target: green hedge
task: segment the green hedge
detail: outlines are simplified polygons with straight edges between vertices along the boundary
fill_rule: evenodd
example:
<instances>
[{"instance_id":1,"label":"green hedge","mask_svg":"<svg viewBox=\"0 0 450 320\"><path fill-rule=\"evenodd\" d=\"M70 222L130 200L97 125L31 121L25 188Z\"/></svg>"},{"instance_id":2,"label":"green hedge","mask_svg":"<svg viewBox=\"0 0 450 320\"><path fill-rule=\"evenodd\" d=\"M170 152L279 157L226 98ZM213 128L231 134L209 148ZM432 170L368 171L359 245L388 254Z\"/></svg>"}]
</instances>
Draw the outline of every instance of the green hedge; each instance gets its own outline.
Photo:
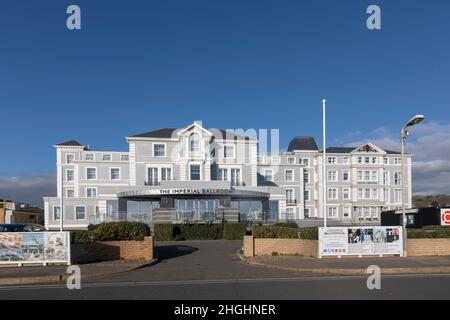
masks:
<instances>
[{"instance_id":1,"label":"green hedge","mask_svg":"<svg viewBox=\"0 0 450 320\"><path fill-rule=\"evenodd\" d=\"M170 241L174 239L174 225L172 224L156 224L155 223L153 232L156 241Z\"/></svg>"},{"instance_id":2,"label":"green hedge","mask_svg":"<svg viewBox=\"0 0 450 320\"><path fill-rule=\"evenodd\" d=\"M154 231L155 241L191 240L216 240L220 239L233 240L241 240L246 230L246 224L232 223L217 224L209 223L207 224L156 224L154 227Z\"/></svg>"},{"instance_id":3,"label":"green hedge","mask_svg":"<svg viewBox=\"0 0 450 320\"><path fill-rule=\"evenodd\" d=\"M242 240L243 236L246 232L246 227L248 227L244 224L238 223L225 223L223 229L223 239L228 240Z\"/></svg>"},{"instance_id":4,"label":"green hedge","mask_svg":"<svg viewBox=\"0 0 450 320\"><path fill-rule=\"evenodd\" d=\"M150 229L147 224L139 222L110 222L106 223L102 223L94 227L88 227L88 230L82 231L76 231L72 232L72 243L86 243L100 241L112 241L135 240L140 241L144 240L144 237L150 235Z\"/></svg>"},{"instance_id":5,"label":"green hedge","mask_svg":"<svg viewBox=\"0 0 450 320\"><path fill-rule=\"evenodd\" d=\"M408 229L407 232L407 238L410 239L436 238L450 238L450 227L440 226L428 226L430 227L425 227L421 229Z\"/></svg>"},{"instance_id":6,"label":"green hedge","mask_svg":"<svg viewBox=\"0 0 450 320\"><path fill-rule=\"evenodd\" d=\"M280 223L276 223L272 226L280 227L297 228L298 228L298 227L297 223L293 222L278 222Z\"/></svg>"},{"instance_id":7,"label":"green hedge","mask_svg":"<svg viewBox=\"0 0 450 320\"><path fill-rule=\"evenodd\" d=\"M252 229L252 235L256 238L298 238L310 240L318 240L318 228L316 227L299 228L295 228L275 226L259 226Z\"/></svg>"},{"instance_id":8,"label":"green hedge","mask_svg":"<svg viewBox=\"0 0 450 320\"><path fill-rule=\"evenodd\" d=\"M254 227L252 231L252 235L256 238L298 238L298 232L299 232L298 228L279 227L277 226L257 226L259 227Z\"/></svg>"}]
</instances>

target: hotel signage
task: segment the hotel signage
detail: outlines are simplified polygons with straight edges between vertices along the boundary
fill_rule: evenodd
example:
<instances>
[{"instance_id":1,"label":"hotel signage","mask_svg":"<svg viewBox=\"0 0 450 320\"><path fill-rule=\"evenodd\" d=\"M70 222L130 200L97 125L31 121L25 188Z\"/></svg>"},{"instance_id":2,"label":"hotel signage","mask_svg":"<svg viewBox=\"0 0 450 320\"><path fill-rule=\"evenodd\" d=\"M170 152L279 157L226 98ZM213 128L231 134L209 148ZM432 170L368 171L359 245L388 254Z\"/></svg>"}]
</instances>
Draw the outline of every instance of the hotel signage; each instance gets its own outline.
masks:
<instances>
[{"instance_id":1,"label":"hotel signage","mask_svg":"<svg viewBox=\"0 0 450 320\"><path fill-rule=\"evenodd\" d=\"M178 188L176 189L162 189L160 190L160 194L165 195L228 195L233 194L234 190L230 189L221 189L199 188Z\"/></svg>"}]
</instances>

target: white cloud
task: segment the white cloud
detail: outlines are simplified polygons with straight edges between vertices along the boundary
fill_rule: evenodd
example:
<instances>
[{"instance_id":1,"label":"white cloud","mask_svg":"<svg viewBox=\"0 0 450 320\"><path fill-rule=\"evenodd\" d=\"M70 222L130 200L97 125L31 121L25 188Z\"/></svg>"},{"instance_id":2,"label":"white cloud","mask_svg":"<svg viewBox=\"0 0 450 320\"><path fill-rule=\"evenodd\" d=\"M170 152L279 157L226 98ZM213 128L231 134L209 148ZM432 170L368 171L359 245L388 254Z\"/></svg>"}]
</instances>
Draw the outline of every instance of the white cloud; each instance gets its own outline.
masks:
<instances>
[{"instance_id":1,"label":"white cloud","mask_svg":"<svg viewBox=\"0 0 450 320\"><path fill-rule=\"evenodd\" d=\"M48 173L50 174L34 175L23 175L0 178L0 198L8 199L20 202L24 202L41 207L43 206L43 197L54 196L56 195L56 177L54 173Z\"/></svg>"},{"instance_id":2,"label":"white cloud","mask_svg":"<svg viewBox=\"0 0 450 320\"><path fill-rule=\"evenodd\" d=\"M450 124L441 124L434 122L424 122L415 126L410 129L411 135L407 137L406 152L413 153L413 166L412 170L413 180L413 194L450 194ZM395 131L389 128L383 127L372 131L355 139L355 137L346 137L339 141L346 145L357 146L366 142L370 141L385 149L396 151L400 151L400 130Z\"/></svg>"}]
</instances>

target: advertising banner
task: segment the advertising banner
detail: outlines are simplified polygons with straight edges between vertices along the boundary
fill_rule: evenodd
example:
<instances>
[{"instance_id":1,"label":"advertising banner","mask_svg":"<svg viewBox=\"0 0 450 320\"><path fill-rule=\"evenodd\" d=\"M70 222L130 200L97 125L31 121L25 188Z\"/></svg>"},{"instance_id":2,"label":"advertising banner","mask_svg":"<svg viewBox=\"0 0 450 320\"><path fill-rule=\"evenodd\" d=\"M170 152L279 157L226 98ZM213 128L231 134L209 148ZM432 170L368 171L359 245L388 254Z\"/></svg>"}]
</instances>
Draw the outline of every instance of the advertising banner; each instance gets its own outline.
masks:
<instances>
[{"instance_id":1,"label":"advertising banner","mask_svg":"<svg viewBox=\"0 0 450 320\"><path fill-rule=\"evenodd\" d=\"M450 226L450 209L446 208L448 209L441 209L440 211L441 221L441 225L443 225Z\"/></svg>"},{"instance_id":2,"label":"advertising banner","mask_svg":"<svg viewBox=\"0 0 450 320\"><path fill-rule=\"evenodd\" d=\"M19 232L17 233L0 233L0 264L16 264L20 265L30 263L41 263L45 265L48 263L65 263L70 264L70 232Z\"/></svg>"},{"instance_id":3,"label":"advertising banner","mask_svg":"<svg viewBox=\"0 0 450 320\"><path fill-rule=\"evenodd\" d=\"M366 255L403 255L402 228L398 226L388 227L365 227L319 227L319 256L342 256L355 255L359 256Z\"/></svg>"}]
</instances>

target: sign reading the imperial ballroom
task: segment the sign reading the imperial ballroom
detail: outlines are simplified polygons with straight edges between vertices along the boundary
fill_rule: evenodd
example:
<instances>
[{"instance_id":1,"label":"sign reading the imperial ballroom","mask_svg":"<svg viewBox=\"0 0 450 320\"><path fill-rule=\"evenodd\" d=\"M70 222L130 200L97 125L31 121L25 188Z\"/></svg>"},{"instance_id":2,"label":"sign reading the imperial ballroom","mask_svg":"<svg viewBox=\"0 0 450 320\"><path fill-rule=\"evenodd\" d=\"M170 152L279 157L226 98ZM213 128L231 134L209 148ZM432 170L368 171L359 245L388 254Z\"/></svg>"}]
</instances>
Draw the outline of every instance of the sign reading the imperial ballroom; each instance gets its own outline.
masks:
<instances>
[{"instance_id":1,"label":"sign reading the imperial ballroom","mask_svg":"<svg viewBox=\"0 0 450 320\"><path fill-rule=\"evenodd\" d=\"M447 209L441 209L440 213L441 219L441 225L449 225L450 227L450 210L449 208Z\"/></svg>"},{"instance_id":2,"label":"sign reading the imperial ballroom","mask_svg":"<svg viewBox=\"0 0 450 320\"><path fill-rule=\"evenodd\" d=\"M217 189L195 188L180 188L178 189L162 189L161 188L160 193L164 195L190 195L188 194L197 195L227 195L232 194L234 190L230 189Z\"/></svg>"}]
</instances>

